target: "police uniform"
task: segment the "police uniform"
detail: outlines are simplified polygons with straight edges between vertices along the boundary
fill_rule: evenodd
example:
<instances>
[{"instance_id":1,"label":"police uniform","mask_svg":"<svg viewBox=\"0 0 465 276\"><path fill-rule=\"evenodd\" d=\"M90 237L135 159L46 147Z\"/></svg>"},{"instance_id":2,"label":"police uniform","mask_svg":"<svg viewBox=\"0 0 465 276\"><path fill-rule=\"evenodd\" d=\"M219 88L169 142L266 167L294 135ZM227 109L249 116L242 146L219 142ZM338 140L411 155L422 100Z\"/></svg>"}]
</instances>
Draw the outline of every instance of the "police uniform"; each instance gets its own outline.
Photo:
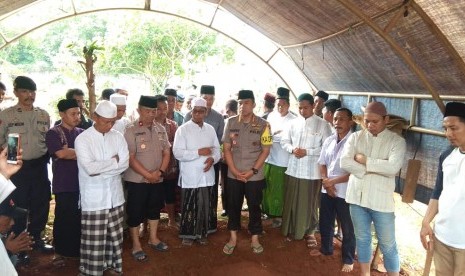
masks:
<instances>
[{"instance_id":1,"label":"police uniform","mask_svg":"<svg viewBox=\"0 0 465 276\"><path fill-rule=\"evenodd\" d=\"M251 122L247 123L241 122L240 116L235 116L228 119L223 136L223 143L230 143L232 157L235 167L240 171L245 171L252 170L258 158L262 151L262 146L268 146L272 144L272 140L268 123L263 119L254 114ZM245 194L249 211L249 224L248 229L252 235L262 234L261 213L260 205L262 200L262 191L265 187L264 173L261 167L254 174L246 183L237 180L229 169L228 174L227 211L229 216L228 229L232 231L240 230L240 218L243 199Z\"/></svg>"},{"instance_id":2,"label":"police uniform","mask_svg":"<svg viewBox=\"0 0 465 276\"><path fill-rule=\"evenodd\" d=\"M164 196L163 191L162 178L159 184L147 183L144 177L129 167L123 176L126 182L128 191L127 210L128 219L127 223L129 227L136 227L146 219L153 220L158 220L160 217L160 211L163 205ZM162 163L162 152L170 148L167 133L165 129L161 124L154 122L150 129L137 121L131 124L126 130L124 135L127 142L130 155L135 154L135 158L149 171L154 171L159 170Z\"/></svg>"},{"instance_id":3,"label":"police uniform","mask_svg":"<svg viewBox=\"0 0 465 276\"><path fill-rule=\"evenodd\" d=\"M0 144L6 148L8 134L13 133L20 133L20 147L22 150L23 166L11 179L17 188L12 194L13 199L18 206L29 210L30 223L27 231L33 236L35 240L40 240L40 236L45 227L48 218L49 204L51 197L50 182L48 176L47 164L49 159L45 142L45 136L50 126L50 116L46 111L38 107L34 107L32 111L23 110L19 104L0 111ZM18 223L16 226L18 230L25 226Z\"/></svg>"}]
</instances>

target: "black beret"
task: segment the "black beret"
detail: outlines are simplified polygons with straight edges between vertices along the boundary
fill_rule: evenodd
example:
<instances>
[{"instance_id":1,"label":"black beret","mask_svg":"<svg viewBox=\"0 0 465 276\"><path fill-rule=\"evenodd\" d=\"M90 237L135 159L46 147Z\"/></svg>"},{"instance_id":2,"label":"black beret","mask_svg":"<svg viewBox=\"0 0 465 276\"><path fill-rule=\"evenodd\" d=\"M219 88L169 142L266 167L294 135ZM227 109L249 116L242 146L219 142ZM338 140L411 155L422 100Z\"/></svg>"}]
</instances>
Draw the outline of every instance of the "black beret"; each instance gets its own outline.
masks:
<instances>
[{"instance_id":1,"label":"black beret","mask_svg":"<svg viewBox=\"0 0 465 276\"><path fill-rule=\"evenodd\" d=\"M165 89L164 95L168 96L172 96L177 97L177 91L175 89L167 88L169 89Z\"/></svg>"},{"instance_id":2,"label":"black beret","mask_svg":"<svg viewBox=\"0 0 465 276\"><path fill-rule=\"evenodd\" d=\"M18 76L14 81L13 85L15 89L25 89L33 91L36 91L37 89L36 84L31 78L24 76Z\"/></svg>"},{"instance_id":3,"label":"black beret","mask_svg":"<svg viewBox=\"0 0 465 276\"><path fill-rule=\"evenodd\" d=\"M290 93L289 89L283 87L279 87L277 90L277 99L289 99L289 91Z\"/></svg>"},{"instance_id":4,"label":"black beret","mask_svg":"<svg viewBox=\"0 0 465 276\"><path fill-rule=\"evenodd\" d=\"M64 112L69 109L71 108L80 107L75 99L63 99L58 102L57 107L59 111L60 112Z\"/></svg>"},{"instance_id":5,"label":"black beret","mask_svg":"<svg viewBox=\"0 0 465 276\"><path fill-rule=\"evenodd\" d=\"M329 97L328 93L324 92L326 91L321 91L321 90L317 92L315 96L319 96L317 97L324 99L324 101L327 101Z\"/></svg>"},{"instance_id":6,"label":"black beret","mask_svg":"<svg viewBox=\"0 0 465 276\"><path fill-rule=\"evenodd\" d=\"M299 101L297 102L300 102L304 100L306 100L310 102L310 104L314 104L314 99L312 95L308 93L304 93L300 95L297 100Z\"/></svg>"},{"instance_id":7,"label":"black beret","mask_svg":"<svg viewBox=\"0 0 465 276\"><path fill-rule=\"evenodd\" d=\"M141 106L148 108L152 108L153 109L157 108L157 99L153 96L147 96L141 95L139 100L138 105Z\"/></svg>"},{"instance_id":8,"label":"black beret","mask_svg":"<svg viewBox=\"0 0 465 276\"><path fill-rule=\"evenodd\" d=\"M445 117L452 116L456 116L465 119L465 104L460 102L450 102L446 104L444 116Z\"/></svg>"},{"instance_id":9,"label":"black beret","mask_svg":"<svg viewBox=\"0 0 465 276\"><path fill-rule=\"evenodd\" d=\"M27 215L27 210L17 207L14 203L11 197L10 196L3 200L5 201L0 203L0 216L6 216L14 219L18 219L23 217Z\"/></svg>"},{"instance_id":10,"label":"black beret","mask_svg":"<svg viewBox=\"0 0 465 276\"><path fill-rule=\"evenodd\" d=\"M111 88L108 88L103 90L101 95L101 99L105 100L109 100L111 95L115 93L115 90Z\"/></svg>"},{"instance_id":11,"label":"black beret","mask_svg":"<svg viewBox=\"0 0 465 276\"><path fill-rule=\"evenodd\" d=\"M202 85L200 89L200 94L213 95L215 95L215 87L211 85Z\"/></svg>"},{"instance_id":12,"label":"black beret","mask_svg":"<svg viewBox=\"0 0 465 276\"><path fill-rule=\"evenodd\" d=\"M253 91L249 90L240 90L238 94L238 100L245 99L250 99L255 100L254 96Z\"/></svg>"}]
</instances>

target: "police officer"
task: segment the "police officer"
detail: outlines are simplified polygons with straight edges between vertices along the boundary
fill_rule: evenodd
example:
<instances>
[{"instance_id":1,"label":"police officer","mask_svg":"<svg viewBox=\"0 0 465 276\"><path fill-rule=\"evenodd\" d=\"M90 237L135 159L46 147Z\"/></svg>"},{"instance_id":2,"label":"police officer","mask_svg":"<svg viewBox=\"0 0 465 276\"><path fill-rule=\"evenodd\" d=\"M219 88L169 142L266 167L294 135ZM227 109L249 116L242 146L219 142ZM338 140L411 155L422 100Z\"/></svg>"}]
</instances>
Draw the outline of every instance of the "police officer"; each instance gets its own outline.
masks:
<instances>
[{"instance_id":1,"label":"police officer","mask_svg":"<svg viewBox=\"0 0 465 276\"><path fill-rule=\"evenodd\" d=\"M224 157L228 166L228 178L227 209L229 217L228 224L228 230L230 230L230 239L223 249L223 252L228 255L232 254L237 243L237 231L240 230L240 221L241 211L244 195L247 200L249 212L249 219L248 230L252 234L251 247L254 253L259 254L263 252L263 247L259 242L258 237L262 232L261 211L260 204L262 200L262 192L265 186L263 167L265 161L270 151L272 140L268 123L263 119L257 116L253 112L255 101L253 92L249 90L241 90L238 95L239 111L239 115L229 118L225 127L223 137Z\"/></svg>"},{"instance_id":2,"label":"police officer","mask_svg":"<svg viewBox=\"0 0 465 276\"><path fill-rule=\"evenodd\" d=\"M124 135L128 145L129 153L129 168L124 175L128 191L127 210L127 222L133 244L132 255L135 260L141 262L147 260L147 254L142 250L142 246L139 238L139 225L147 219L150 227L149 245L152 249L163 252L168 250L168 246L158 238L157 231L161 208L163 204L164 197L163 192L163 183L170 159L170 145L165 127L154 120L157 108L157 98L152 96L141 96L139 102L138 107L139 119L128 127Z\"/></svg>"},{"instance_id":3,"label":"police officer","mask_svg":"<svg viewBox=\"0 0 465 276\"><path fill-rule=\"evenodd\" d=\"M45 135L50 126L50 116L46 111L33 105L36 97L36 84L31 78L24 76L18 76L13 82L14 93L18 100L17 104L0 112L0 144L3 148L6 147L8 134L13 133L19 133L20 137L20 147L23 151L23 165L17 174L11 177L12 182L17 186L16 190L12 193L12 197L17 206L29 210L29 223L27 230L35 240L34 249L44 252L49 252L53 251L53 247L46 245L41 238L41 234L45 227L48 217L51 195L50 182L48 176L47 164L49 159L45 142ZM16 223L13 230L19 231L24 230L26 226L20 223Z\"/></svg>"}]
</instances>

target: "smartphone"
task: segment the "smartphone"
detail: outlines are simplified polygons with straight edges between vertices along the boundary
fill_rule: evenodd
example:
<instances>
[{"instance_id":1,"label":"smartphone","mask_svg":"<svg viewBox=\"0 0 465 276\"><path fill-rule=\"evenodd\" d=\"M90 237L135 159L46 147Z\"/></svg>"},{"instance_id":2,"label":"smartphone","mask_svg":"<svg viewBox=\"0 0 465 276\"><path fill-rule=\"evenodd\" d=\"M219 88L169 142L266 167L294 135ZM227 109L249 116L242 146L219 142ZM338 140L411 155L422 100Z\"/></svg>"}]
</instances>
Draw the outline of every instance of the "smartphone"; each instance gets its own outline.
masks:
<instances>
[{"instance_id":1,"label":"smartphone","mask_svg":"<svg viewBox=\"0 0 465 276\"><path fill-rule=\"evenodd\" d=\"M17 133L10 133L9 135L8 133L7 150L7 163L13 164L17 164L17 156L19 151L20 143L20 135Z\"/></svg>"}]
</instances>

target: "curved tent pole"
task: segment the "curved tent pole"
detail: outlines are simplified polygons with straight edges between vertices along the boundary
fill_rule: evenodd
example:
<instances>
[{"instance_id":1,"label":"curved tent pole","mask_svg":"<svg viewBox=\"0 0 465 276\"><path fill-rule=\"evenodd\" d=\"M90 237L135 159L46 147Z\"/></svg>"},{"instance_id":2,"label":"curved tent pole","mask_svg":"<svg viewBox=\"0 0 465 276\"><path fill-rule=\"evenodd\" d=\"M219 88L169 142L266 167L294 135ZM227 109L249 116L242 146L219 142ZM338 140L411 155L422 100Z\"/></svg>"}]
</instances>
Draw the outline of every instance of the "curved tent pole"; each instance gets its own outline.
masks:
<instances>
[{"instance_id":1,"label":"curved tent pole","mask_svg":"<svg viewBox=\"0 0 465 276\"><path fill-rule=\"evenodd\" d=\"M440 98L438 93L431 84L428 80L426 75L424 71L418 66L410 55L390 36L381 29L371 18L366 15L356 6L351 2L344 0L337 0L341 5L360 18L378 34L382 38L389 44L392 48L406 63L417 76L431 95L441 111L444 115L445 110L445 106L443 102Z\"/></svg>"}]
</instances>

